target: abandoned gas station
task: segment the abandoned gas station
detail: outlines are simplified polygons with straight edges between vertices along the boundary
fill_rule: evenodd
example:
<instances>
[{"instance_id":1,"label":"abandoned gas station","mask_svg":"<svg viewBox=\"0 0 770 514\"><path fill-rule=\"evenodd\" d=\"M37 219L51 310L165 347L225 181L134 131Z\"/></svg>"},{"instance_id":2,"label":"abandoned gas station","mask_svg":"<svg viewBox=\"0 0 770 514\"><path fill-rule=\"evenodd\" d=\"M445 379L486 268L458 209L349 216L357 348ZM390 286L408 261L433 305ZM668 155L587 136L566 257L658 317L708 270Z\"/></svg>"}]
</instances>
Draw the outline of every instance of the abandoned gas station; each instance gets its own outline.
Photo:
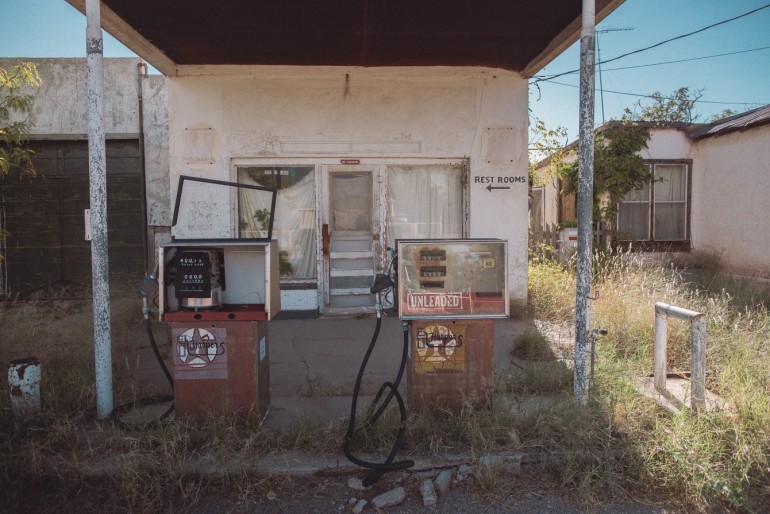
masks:
<instances>
[{"instance_id":1,"label":"abandoned gas station","mask_svg":"<svg viewBox=\"0 0 770 514\"><path fill-rule=\"evenodd\" d=\"M487 2L481 5L458 2L380 3L363 0L290 7L281 2L129 2L111 0L101 1L101 26L166 76L168 120L168 169L147 179L147 221L152 245L174 238L250 238L259 231L264 206L226 189L191 188L174 227L170 225L180 175L278 188L274 233L279 248L282 309L332 313L373 312L374 297L367 289L372 276L387 263L387 249L404 238L498 238L508 241L507 267L511 302L526 301L528 203L527 188L527 79L580 36L580 2ZM620 1L596 1L597 22L614 9ZM85 0L71 0L72 4L85 13Z\"/></svg>"},{"instance_id":2,"label":"abandoned gas station","mask_svg":"<svg viewBox=\"0 0 770 514\"><path fill-rule=\"evenodd\" d=\"M154 143L166 147L167 168L156 166L144 178L148 260L155 263L140 287L146 331L172 387L177 416L195 415L224 407L264 419L270 407L270 323L280 311L305 311L324 315L376 313L376 328L355 384L345 453L352 462L374 470L367 480L375 482L384 471L409 467L409 461L394 462L398 441L385 463L366 463L348 453L361 381L379 331L384 304L393 305L403 323L403 352L397 379L382 386L388 397L367 424L374 422L394 397L405 421L404 401L397 389L407 366L407 402L413 406L443 400L483 400L492 393L495 320L508 317L512 303L527 301L528 185L527 160L528 106L527 79L579 37L581 26L581 6L573 1L535 2L492 1L479 6L457 2L379 4L364 0L291 7L282 2L179 2L67 0L87 14L89 141L92 246L98 418L111 412L111 397L99 395L111 381L109 350L98 334L108 322L97 308L107 291L97 287L106 275L106 225L100 172L105 119L100 30L106 29L164 75L168 131L154 131ZM172 373L161 360L149 325L153 314L171 330ZM595 13L598 21L621 3L614 0L596 0Z\"/></svg>"}]
</instances>

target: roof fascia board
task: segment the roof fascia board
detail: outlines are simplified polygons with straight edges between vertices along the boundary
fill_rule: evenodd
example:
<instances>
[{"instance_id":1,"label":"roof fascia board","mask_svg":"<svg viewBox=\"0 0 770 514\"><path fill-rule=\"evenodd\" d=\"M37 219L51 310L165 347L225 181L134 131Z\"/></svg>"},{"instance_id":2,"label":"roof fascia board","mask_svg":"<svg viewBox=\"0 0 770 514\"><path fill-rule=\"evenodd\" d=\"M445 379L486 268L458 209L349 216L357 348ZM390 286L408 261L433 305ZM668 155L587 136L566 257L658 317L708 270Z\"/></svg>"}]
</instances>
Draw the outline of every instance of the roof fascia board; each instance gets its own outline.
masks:
<instances>
[{"instance_id":1,"label":"roof fascia board","mask_svg":"<svg viewBox=\"0 0 770 514\"><path fill-rule=\"evenodd\" d=\"M520 74L525 78L530 78L567 49L575 42L579 40L582 27L581 16L577 16L565 29L561 31L541 53L526 65ZM625 1L623 0L597 0L597 4L605 3L601 7L597 5L596 16L596 25L600 22Z\"/></svg>"},{"instance_id":2,"label":"roof fascia board","mask_svg":"<svg viewBox=\"0 0 770 514\"><path fill-rule=\"evenodd\" d=\"M101 27L166 76L176 76L177 64L169 58L156 46L144 37L107 6L100 2L100 21ZM65 0L85 15L86 11L86 0Z\"/></svg>"}]
</instances>

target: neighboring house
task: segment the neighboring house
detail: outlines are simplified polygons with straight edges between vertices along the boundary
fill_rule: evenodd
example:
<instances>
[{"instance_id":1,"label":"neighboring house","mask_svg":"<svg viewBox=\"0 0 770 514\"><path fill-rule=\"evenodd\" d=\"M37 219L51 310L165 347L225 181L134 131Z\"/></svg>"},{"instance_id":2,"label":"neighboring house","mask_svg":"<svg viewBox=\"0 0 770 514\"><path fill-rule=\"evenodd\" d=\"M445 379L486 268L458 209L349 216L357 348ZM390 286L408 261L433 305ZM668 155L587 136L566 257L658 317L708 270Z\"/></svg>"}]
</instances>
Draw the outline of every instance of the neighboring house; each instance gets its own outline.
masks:
<instances>
[{"instance_id":1,"label":"neighboring house","mask_svg":"<svg viewBox=\"0 0 770 514\"><path fill-rule=\"evenodd\" d=\"M709 124L646 124L650 131L649 147L640 153L656 177L648 187L628 194L620 206L616 224L617 231L647 250L697 251L717 257L725 269L737 273L770 278L770 232L767 228L770 209L770 105ZM540 217L542 225L564 223L574 219L574 197L564 197L558 194L560 187L557 179L550 177L545 186L535 188L533 192L543 210L532 218ZM538 173L544 176L549 159L538 164Z\"/></svg>"},{"instance_id":2,"label":"neighboring house","mask_svg":"<svg viewBox=\"0 0 770 514\"><path fill-rule=\"evenodd\" d=\"M33 161L37 171L36 178L22 177L12 171L7 177L0 177L0 223L8 234L0 243L4 259L0 259L0 294L25 294L62 286L89 287L91 279L90 244L85 238L84 211L89 205L87 120L85 86L86 59L27 59L37 66L43 84L30 92L35 98L29 121L29 146L34 152ZM111 277L137 280L144 272L148 247L146 229L152 234L153 226L169 226L169 218L155 208L144 210L144 177L146 177L148 205L155 205L160 190L162 205L168 205L167 113L165 102L165 77L143 75L139 58L105 59L105 112L107 188L110 271ZM7 69L19 59L0 59L0 66ZM159 178L164 185L157 188ZM143 94L140 102L139 86Z\"/></svg>"},{"instance_id":3,"label":"neighboring house","mask_svg":"<svg viewBox=\"0 0 770 514\"><path fill-rule=\"evenodd\" d=\"M553 0L546 7L529 1L495 0L478 4L453 0L385 3L362 0L293 4L279 1L245 2L236 0L171 2L102 0L102 27L167 76L169 116L169 173L160 190L175 192L180 175L278 187L275 233L283 257L282 308L330 313L373 310L373 296L367 291L376 270L387 264L387 250L400 238L500 238L508 241L509 294L513 301L527 301L527 186L528 78L580 37L581 4L572 0ZM262 200L199 184L181 204L178 223L170 229L173 237L218 238L248 236L261 230ZM597 22L621 4L619 0L596 0ZM85 0L68 0L83 12Z\"/></svg>"}]
</instances>

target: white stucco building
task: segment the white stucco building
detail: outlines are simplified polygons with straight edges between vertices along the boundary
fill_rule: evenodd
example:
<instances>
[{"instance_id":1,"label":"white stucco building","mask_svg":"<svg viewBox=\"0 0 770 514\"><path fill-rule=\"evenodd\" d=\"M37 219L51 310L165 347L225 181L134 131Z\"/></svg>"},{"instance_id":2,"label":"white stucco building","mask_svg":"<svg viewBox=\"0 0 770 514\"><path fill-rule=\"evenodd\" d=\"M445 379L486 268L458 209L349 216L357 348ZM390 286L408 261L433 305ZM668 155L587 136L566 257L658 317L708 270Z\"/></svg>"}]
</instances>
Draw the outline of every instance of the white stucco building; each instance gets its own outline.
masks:
<instances>
[{"instance_id":1,"label":"white stucco building","mask_svg":"<svg viewBox=\"0 0 770 514\"><path fill-rule=\"evenodd\" d=\"M178 218L167 237L194 239L253 237L264 229L266 200L255 192L203 182L185 182L184 198L175 198L180 176L278 188L273 238L277 239L281 256L282 309L317 311L324 313L370 311L374 300L368 289L373 274L387 264L387 251L400 238L499 238L508 241L509 298L515 303L527 301L527 160L528 102L527 79L580 37L582 4L569 0L552 0L547 7L537 3L502 0L473 4L451 0L383 4L366 0L291 6L277 0L256 3L224 0L215 5L201 0L173 3L100 1L101 26L167 76L168 106L168 182L155 182L148 190L169 193L168 201L148 196L148 209L160 220L169 218L178 200ZM597 23L623 2L619 0L595 0ZM85 0L67 0L83 12Z\"/></svg>"},{"instance_id":2,"label":"white stucco building","mask_svg":"<svg viewBox=\"0 0 770 514\"><path fill-rule=\"evenodd\" d=\"M725 270L741 274L770 278L770 233L766 228L770 203L770 105L709 124L648 124L650 135L648 147L640 153L656 177L649 187L630 193L620 205L616 228L649 250L696 251L716 257ZM558 196L558 182L550 178L543 187L536 190L538 212L532 217L542 219L542 225L560 223L569 220L572 200ZM541 169L547 165L547 160L540 164Z\"/></svg>"}]
</instances>

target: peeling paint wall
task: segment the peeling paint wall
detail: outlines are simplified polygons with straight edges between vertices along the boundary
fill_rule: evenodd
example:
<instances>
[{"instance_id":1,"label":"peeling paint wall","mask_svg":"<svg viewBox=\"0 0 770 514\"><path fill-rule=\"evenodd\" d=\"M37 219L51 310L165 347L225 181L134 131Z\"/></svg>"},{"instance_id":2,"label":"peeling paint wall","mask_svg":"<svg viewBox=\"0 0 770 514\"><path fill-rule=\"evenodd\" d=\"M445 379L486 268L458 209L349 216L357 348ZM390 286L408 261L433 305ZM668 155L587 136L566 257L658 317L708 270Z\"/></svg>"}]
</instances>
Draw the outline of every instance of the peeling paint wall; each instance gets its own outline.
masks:
<instances>
[{"instance_id":1,"label":"peeling paint wall","mask_svg":"<svg viewBox=\"0 0 770 514\"><path fill-rule=\"evenodd\" d=\"M691 231L694 249L718 255L725 269L732 272L770 278L770 172L770 126L766 125L744 131L703 139L695 143L695 160L693 168L692 211Z\"/></svg>"},{"instance_id":2,"label":"peeling paint wall","mask_svg":"<svg viewBox=\"0 0 770 514\"><path fill-rule=\"evenodd\" d=\"M470 164L469 237L494 237L509 240L509 268L511 296L515 300L526 300L527 248L527 81L508 71L479 68L376 68L192 66L180 68L178 77L169 78L169 147L172 191L176 191L178 177L183 174L222 180L235 180L231 158L298 158L344 158L386 161L394 159L468 159ZM234 233L234 197L203 187L191 197L173 232L180 237L226 237Z\"/></svg>"},{"instance_id":3,"label":"peeling paint wall","mask_svg":"<svg viewBox=\"0 0 770 514\"><path fill-rule=\"evenodd\" d=\"M167 100L166 77L154 75L143 78L144 124L145 158L146 189L147 195L147 222L149 226L166 227L171 225L170 196L168 175L169 171L168 160L168 109Z\"/></svg>"},{"instance_id":4,"label":"peeling paint wall","mask_svg":"<svg viewBox=\"0 0 770 514\"><path fill-rule=\"evenodd\" d=\"M35 63L42 78L41 87L31 91L35 98L33 109L29 120L31 125L30 134L55 138L55 136L85 136L88 131L86 100L86 58L39 58L23 60ZM138 134L138 124L136 66L140 62L138 58L104 59L104 69L105 131L108 137L112 134ZM15 64L19 59L0 59L0 66L7 68Z\"/></svg>"},{"instance_id":5,"label":"peeling paint wall","mask_svg":"<svg viewBox=\"0 0 770 514\"><path fill-rule=\"evenodd\" d=\"M30 118L30 139L43 140L87 140L88 127L86 97L86 58L22 58L36 65L41 77L41 87L27 91L35 97ZM171 218L169 183L168 146L168 118L166 76L151 75L141 79L144 105L144 146L145 156L147 220L151 234L168 232ZM106 136L108 140L137 140L140 133L139 125L138 64L142 61L138 58L104 58L104 108ZM7 69L19 61L15 58L1 58L0 66Z\"/></svg>"}]
</instances>

